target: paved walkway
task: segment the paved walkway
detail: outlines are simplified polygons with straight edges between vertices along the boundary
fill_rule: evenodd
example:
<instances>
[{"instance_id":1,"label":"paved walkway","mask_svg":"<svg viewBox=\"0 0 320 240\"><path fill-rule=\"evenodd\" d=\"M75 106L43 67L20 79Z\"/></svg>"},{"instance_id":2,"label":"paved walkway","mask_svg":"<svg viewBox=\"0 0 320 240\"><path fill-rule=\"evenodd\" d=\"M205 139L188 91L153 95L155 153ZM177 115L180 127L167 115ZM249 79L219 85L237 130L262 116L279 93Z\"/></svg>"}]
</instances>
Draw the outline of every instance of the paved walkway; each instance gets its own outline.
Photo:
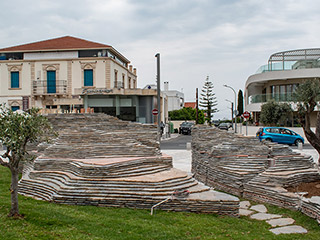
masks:
<instances>
[{"instance_id":1,"label":"paved walkway","mask_svg":"<svg viewBox=\"0 0 320 240\"><path fill-rule=\"evenodd\" d=\"M239 209L240 216L248 216L252 219L263 221L265 221L273 227L269 231L277 235L282 234L304 233L308 233L306 229L298 225L294 225L295 221L294 219L290 218L283 218L282 215L274 214L270 214L267 209L263 204L253 205L253 207L249 201L243 201L241 202L240 203L240 211Z\"/></svg>"}]
</instances>

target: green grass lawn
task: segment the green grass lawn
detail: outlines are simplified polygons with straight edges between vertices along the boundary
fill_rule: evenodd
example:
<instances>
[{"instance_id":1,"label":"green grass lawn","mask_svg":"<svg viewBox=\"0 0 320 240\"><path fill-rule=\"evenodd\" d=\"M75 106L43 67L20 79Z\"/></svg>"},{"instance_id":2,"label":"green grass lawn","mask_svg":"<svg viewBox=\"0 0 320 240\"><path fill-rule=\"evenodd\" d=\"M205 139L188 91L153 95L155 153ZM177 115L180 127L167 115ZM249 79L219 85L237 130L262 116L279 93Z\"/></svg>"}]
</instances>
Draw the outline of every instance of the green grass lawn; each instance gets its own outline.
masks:
<instances>
[{"instance_id":1,"label":"green grass lawn","mask_svg":"<svg viewBox=\"0 0 320 240\"><path fill-rule=\"evenodd\" d=\"M0 239L47 239L155 239L249 239L320 239L320 228L314 220L298 212L291 211L271 206L267 206L270 213L275 213L294 218L297 224L303 226L308 230L308 234L275 235L268 231L271 227L263 221L252 220L246 217L237 218L207 214L180 213L168 212L157 210L155 215L151 216L149 210L140 210L109 208L103 208L91 206L75 206L59 205L52 203L34 200L35 199L19 196L20 209L20 213L25 215L25 219L13 219L7 217L10 207L10 194L8 190L10 183L10 172L5 168L0 165Z\"/></svg>"}]
</instances>

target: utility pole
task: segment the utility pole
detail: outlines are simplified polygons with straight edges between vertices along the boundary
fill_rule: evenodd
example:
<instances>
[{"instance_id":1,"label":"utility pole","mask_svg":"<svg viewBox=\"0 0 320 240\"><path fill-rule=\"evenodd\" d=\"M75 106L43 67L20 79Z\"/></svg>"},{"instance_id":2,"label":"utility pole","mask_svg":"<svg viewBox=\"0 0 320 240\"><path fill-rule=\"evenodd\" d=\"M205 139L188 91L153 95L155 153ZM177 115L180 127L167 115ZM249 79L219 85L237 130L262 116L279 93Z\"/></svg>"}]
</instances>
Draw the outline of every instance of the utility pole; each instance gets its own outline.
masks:
<instances>
[{"instance_id":1,"label":"utility pole","mask_svg":"<svg viewBox=\"0 0 320 240\"><path fill-rule=\"evenodd\" d=\"M161 112L162 112L160 108L161 107L160 100L160 67L160 53L158 53L154 56L157 58L157 106L158 110L157 121L158 139L159 143L161 140Z\"/></svg>"},{"instance_id":2,"label":"utility pole","mask_svg":"<svg viewBox=\"0 0 320 240\"><path fill-rule=\"evenodd\" d=\"M196 88L196 124L198 124L198 88Z\"/></svg>"}]
</instances>

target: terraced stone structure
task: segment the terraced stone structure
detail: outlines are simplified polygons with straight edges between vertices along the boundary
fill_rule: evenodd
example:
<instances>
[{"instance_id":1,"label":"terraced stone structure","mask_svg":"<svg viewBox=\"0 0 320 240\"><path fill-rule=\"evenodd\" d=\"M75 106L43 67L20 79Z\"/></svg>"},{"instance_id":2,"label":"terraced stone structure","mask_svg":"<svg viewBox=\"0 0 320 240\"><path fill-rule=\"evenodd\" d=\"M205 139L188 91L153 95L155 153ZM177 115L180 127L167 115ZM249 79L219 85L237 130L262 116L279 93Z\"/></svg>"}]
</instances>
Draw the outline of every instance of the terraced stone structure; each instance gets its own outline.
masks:
<instances>
[{"instance_id":1,"label":"terraced stone structure","mask_svg":"<svg viewBox=\"0 0 320 240\"><path fill-rule=\"evenodd\" d=\"M213 128L198 126L193 129L192 136L192 172L195 178L208 185L233 194L239 196L243 195L244 184L260 173L266 170L270 161L268 156L269 152L268 147L257 143L257 141L253 138L239 137L233 134Z\"/></svg>"},{"instance_id":2,"label":"terraced stone structure","mask_svg":"<svg viewBox=\"0 0 320 240\"><path fill-rule=\"evenodd\" d=\"M238 216L239 212L239 199L230 195L214 191L198 182L188 173L172 168L172 158L161 154L157 140L157 128L153 125L146 125L124 121L102 114L78 115L54 115L49 117L54 127L59 132L59 136L51 145L41 145L38 150L38 157L33 164L25 167L22 178L19 184L19 193L39 199L64 204L105 206L110 207L125 207L143 209L149 209L156 204L167 199L168 201L160 205L159 209L178 211L202 212ZM188 197L177 194L188 190Z\"/></svg>"},{"instance_id":3,"label":"terraced stone structure","mask_svg":"<svg viewBox=\"0 0 320 240\"><path fill-rule=\"evenodd\" d=\"M299 210L310 216L320 220L320 197L313 197L310 199L303 197L303 193L296 193L288 192L286 188L296 186L303 182L312 182L320 179L319 169L314 163L312 157L301 155L292 151L288 146L274 143L260 143L257 138L239 136L232 133L211 128L201 127L193 128L192 151L192 171L196 179L208 185L235 195L256 201L269 203L275 205L291 209Z\"/></svg>"}]
</instances>

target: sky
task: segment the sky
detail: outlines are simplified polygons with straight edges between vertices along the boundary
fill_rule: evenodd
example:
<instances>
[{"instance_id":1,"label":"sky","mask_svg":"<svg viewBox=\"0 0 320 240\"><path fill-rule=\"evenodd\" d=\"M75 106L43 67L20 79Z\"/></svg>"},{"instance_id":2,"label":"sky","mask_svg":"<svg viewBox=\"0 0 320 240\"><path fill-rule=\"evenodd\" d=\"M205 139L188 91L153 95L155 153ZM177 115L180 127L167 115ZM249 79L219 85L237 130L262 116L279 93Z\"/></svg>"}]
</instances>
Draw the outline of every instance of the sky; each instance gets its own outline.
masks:
<instances>
[{"instance_id":1,"label":"sky","mask_svg":"<svg viewBox=\"0 0 320 240\"><path fill-rule=\"evenodd\" d=\"M0 2L1 15L0 28L0 48L12 46L64 36L72 36L113 46L122 54L137 68L138 80L138 87L156 83L156 54L160 52L160 75L162 88L163 82L168 81L170 90L182 91L185 96L185 101L195 101L195 92L197 87L200 93L207 76L213 83L218 105L219 112L214 115L214 119L230 118L231 113L229 101L234 101L234 94L232 90L222 86L226 83L237 91L244 90L246 79L262 65L266 64L270 55L274 53L288 50L320 47L320 1L314 0L158 0L57 0L53 1L45 0L12 0Z\"/></svg>"}]
</instances>

